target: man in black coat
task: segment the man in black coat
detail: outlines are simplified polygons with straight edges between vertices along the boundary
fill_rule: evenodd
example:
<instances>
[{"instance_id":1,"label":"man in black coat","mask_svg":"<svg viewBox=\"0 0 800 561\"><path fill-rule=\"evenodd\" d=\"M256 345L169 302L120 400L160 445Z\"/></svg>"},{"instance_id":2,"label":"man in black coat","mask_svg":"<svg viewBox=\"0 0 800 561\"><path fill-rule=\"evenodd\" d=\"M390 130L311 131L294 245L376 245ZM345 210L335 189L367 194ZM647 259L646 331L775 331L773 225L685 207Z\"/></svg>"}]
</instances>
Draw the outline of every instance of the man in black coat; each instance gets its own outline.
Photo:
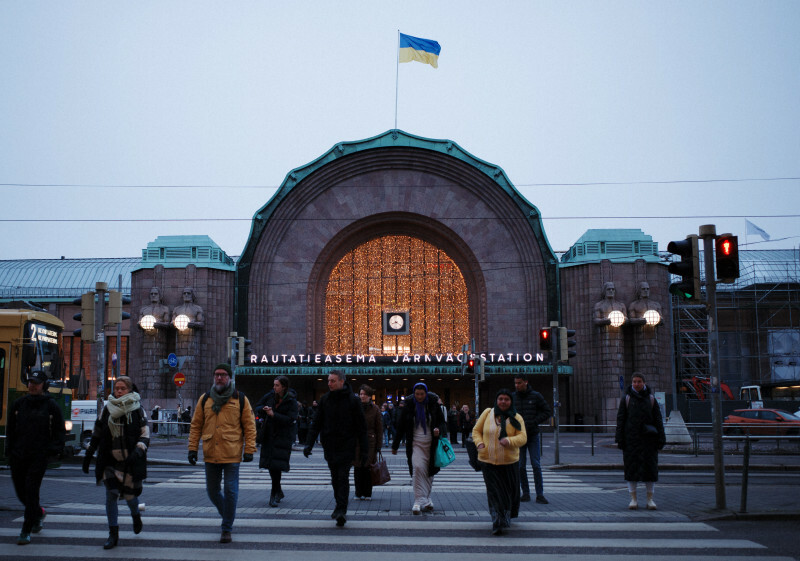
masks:
<instances>
[{"instance_id":1,"label":"man in black coat","mask_svg":"<svg viewBox=\"0 0 800 561\"><path fill-rule=\"evenodd\" d=\"M319 434L324 452L324 456L329 467L336 506L330 517L336 520L337 526L345 526L350 488L350 469L355 459L357 443L362 456L357 460L365 467L368 462L368 448L366 423L360 400L353 392L346 382L345 373L334 370L328 377L329 392L323 395L319 402L319 410L311 425L303 452L305 457L309 456Z\"/></svg>"},{"instance_id":2,"label":"man in black coat","mask_svg":"<svg viewBox=\"0 0 800 561\"><path fill-rule=\"evenodd\" d=\"M40 532L46 514L39 501L41 484L48 464L48 459L56 457L62 453L65 437L65 426L62 412L54 400L46 390L48 375L42 371L34 371L27 377L28 394L16 400L8 413L6 450L9 461L14 488L18 498L25 507L23 525L17 544L22 545L30 544L31 539L30 534Z\"/></svg>"},{"instance_id":3,"label":"man in black coat","mask_svg":"<svg viewBox=\"0 0 800 561\"><path fill-rule=\"evenodd\" d=\"M543 493L543 481L540 458L539 425L552 416L551 409L541 394L531 389L525 376L517 375L514 380L516 390L513 395L514 408L523 417L527 434L527 444L520 449L519 467L520 471L520 481L522 493L521 501L526 502L531 500L529 484L527 473L527 460L530 456L533 471L536 497L536 502L542 504L549 504Z\"/></svg>"}]
</instances>

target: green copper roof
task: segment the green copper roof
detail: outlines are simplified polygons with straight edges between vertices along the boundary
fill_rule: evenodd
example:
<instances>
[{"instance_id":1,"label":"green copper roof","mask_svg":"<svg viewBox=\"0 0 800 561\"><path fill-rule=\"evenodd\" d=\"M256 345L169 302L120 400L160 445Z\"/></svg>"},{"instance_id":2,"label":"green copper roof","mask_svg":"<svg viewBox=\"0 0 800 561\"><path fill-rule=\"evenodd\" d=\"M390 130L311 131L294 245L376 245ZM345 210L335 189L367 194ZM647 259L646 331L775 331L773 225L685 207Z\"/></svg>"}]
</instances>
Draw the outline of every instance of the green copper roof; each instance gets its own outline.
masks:
<instances>
[{"instance_id":1,"label":"green copper roof","mask_svg":"<svg viewBox=\"0 0 800 561\"><path fill-rule=\"evenodd\" d=\"M561 267L599 261L605 259L609 259L618 262L631 262L641 259L651 262L659 262L657 242L653 241L651 236L647 235L640 229L590 229L585 232L561 258Z\"/></svg>"},{"instance_id":2,"label":"green copper roof","mask_svg":"<svg viewBox=\"0 0 800 561\"><path fill-rule=\"evenodd\" d=\"M200 267L226 270L231 271L235 270L235 262L208 236L202 235L194 236L159 236L153 241L148 243L147 248L142 250L142 259L139 266L135 270L153 268L157 265L162 265L166 268L183 268L190 264Z\"/></svg>"}]
</instances>

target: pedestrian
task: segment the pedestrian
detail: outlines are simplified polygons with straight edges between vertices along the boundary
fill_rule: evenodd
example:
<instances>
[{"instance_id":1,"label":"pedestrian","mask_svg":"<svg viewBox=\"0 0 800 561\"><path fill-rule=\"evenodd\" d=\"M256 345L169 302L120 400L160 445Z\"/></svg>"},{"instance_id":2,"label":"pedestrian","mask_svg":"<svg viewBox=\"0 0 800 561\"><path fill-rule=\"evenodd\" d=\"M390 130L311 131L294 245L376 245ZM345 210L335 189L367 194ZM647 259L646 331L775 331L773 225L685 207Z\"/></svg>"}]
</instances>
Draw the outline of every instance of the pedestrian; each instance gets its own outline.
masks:
<instances>
[{"instance_id":1,"label":"pedestrian","mask_svg":"<svg viewBox=\"0 0 800 561\"><path fill-rule=\"evenodd\" d=\"M19 546L31 543L31 533L40 533L46 513L40 504L40 488L49 461L62 454L66 431L62 412L47 390L48 384L48 375L42 370L33 370L27 377L28 394L15 400L8 412L6 432L6 454L8 458L15 492L19 500L25 508L22 528L17 542Z\"/></svg>"},{"instance_id":2,"label":"pedestrian","mask_svg":"<svg viewBox=\"0 0 800 561\"><path fill-rule=\"evenodd\" d=\"M397 403L397 405L395 408L390 402L390 411L392 415L392 428L393 432L392 439L392 443L398 436L400 439L400 443L403 444L405 443L405 435L400 433L398 429L404 406L404 399L400 398Z\"/></svg>"},{"instance_id":3,"label":"pedestrian","mask_svg":"<svg viewBox=\"0 0 800 561\"><path fill-rule=\"evenodd\" d=\"M475 422L474 414L470 410L468 405L464 404L459 413L458 422L458 426L461 432L462 438L461 446L465 448L467 439L471 435Z\"/></svg>"},{"instance_id":4,"label":"pedestrian","mask_svg":"<svg viewBox=\"0 0 800 561\"><path fill-rule=\"evenodd\" d=\"M365 384L360 386L359 395L366 424L368 451L367 462L363 464L359 463L362 457L360 447L357 443L354 465L355 496L361 500L371 500L373 487L370 466L377 461L377 452L381 448L383 425L380 412L372 400L376 390Z\"/></svg>"},{"instance_id":5,"label":"pedestrian","mask_svg":"<svg viewBox=\"0 0 800 561\"><path fill-rule=\"evenodd\" d=\"M383 430L383 446L389 447L390 443L390 438L392 435L392 420L391 413L389 409L389 404L383 403L381 407L381 415Z\"/></svg>"},{"instance_id":6,"label":"pedestrian","mask_svg":"<svg viewBox=\"0 0 800 561\"><path fill-rule=\"evenodd\" d=\"M298 431L298 442L302 447L305 443L309 427L309 409L307 402L303 401L298 408L298 417L297 421Z\"/></svg>"},{"instance_id":7,"label":"pedestrian","mask_svg":"<svg viewBox=\"0 0 800 561\"><path fill-rule=\"evenodd\" d=\"M312 400L312 404L309 410L309 430L319 413L319 405L317 400ZM320 443L318 439L316 443ZM305 444L305 441L302 443Z\"/></svg>"},{"instance_id":8,"label":"pedestrian","mask_svg":"<svg viewBox=\"0 0 800 561\"><path fill-rule=\"evenodd\" d=\"M240 461L251 462L256 449L256 431L253 410L246 396L235 389L231 368L227 363L219 363L214 370L214 382L210 390L199 398L191 423L188 447L188 462L194 466L198 459L198 448L202 435L207 495L222 517L220 543L230 543L238 498ZM222 483L223 491L219 491Z\"/></svg>"},{"instance_id":9,"label":"pedestrian","mask_svg":"<svg viewBox=\"0 0 800 561\"><path fill-rule=\"evenodd\" d=\"M454 445L458 444L458 411L455 404L451 404L449 411L448 409L447 420L448 429L450 436L451 444Z\"/></svg>"},{"instance_id":10,"label":"pedestrian","mask_svg":"<svg viewBox=\"0 0 800 561\"><path fill-rule=\"evenodd\" d=\"M658 479L658 451L664 447L666 440L660 407L641 373L633 372L631 384L626 390L618 409L615 440L619 448L623 451L624 475L631 498L628 508L634 510L638 508L636 488L637 482L641 481L645 483L647 498L646 506L648 510L656 510L657 506L653 499L655 483Z\"/></svg>"},{"instance_id":11,"label":"pedestrian","mask_svg":"<svg viewBox=\"0 0 800 561\"><path fill-rule=\"evenodd\" d=\"M151 414L151 420L155 422L152 423L153 426L152 431L153 434L158 434L158 426L160 406L156 404L153 407Z\"/></svg>"},{"instance_id":12,"label":"pedestrian","mask_svg":"<svg viewBox=\"0 0 800 561\"><path fill-rule=\"evenodd\" d=\"M446 423L436 394L429 392L425 383L419 382L413 386L413 393L405 398L403 410L392 447L392 454L396 454L403 436L406 442L406 455L414 493L414 500L411 513L418 516L421 511L432 511L434 506L431 496L433 477L441 469L435 466L435 456L440 434L446 433Z\"/></svg>"},{"instance_id":13,"label":"pedestrian","mask_svg":"<svg viewBox=\"0 0 800 561\"><path fill-rule=\"evenodd\" d=\"M290 471L290 457L294 440L293 427L298 415L298 410L295 390L289 387L289 379L282 375L275 378L273 382L273 389L262 397L255 405L255 409L263 418L263 426L261 432L261 449L259 467L269 471L271 479L271 487L270 498L268 503L270 507L276 507L285 496L282 490L281 483L281 473Z\"/></svg>"},{"instance_id":14,"label":"pedestrian","mask_svg":"<svg viewBox=\"0 0 800 561\"><path fill-rule=\"evenodd\" d=\"M499 535L510 526L510 519L518 516L520 504L520 483L519 454L527 439L523 417L514 410L511 390L501 389L496 393L495 406L484 410L472 431L472 437L478 450L478 458L482 463L482 472L486 489L490 514L492 518L492 534Z\"/></svg>"},{"instance_id":15,"label":"pedestrian","mask_svg":"<svg viewBox=\"0 0 800 561\"><path fill-rule=\"evenodd\" d=\"M140 397L131 379L127 376L119 376L114 383L112 394L95 424L90 443L83 462L83 472L88 475L92 457L97 452L95 475L98 486L102 480L106 490L105 508L109 530L109 535L103 546L104 549L113 549L119 542L118 501L125 500L131 513L134 534L139 534L143 527L138 498L143 491L143 481L146 477L147 451L150 444L150 434L147 416L141 406Z\"/></svg>"},{"instance_id":16,"label":"pedestrian","mask_svg":"<svg viewBox=\"0 0 800 561\"><path fill-rule=\"evenodd\" d=\"M328 376L328 392L319 400L318 412L311 425L303 453L307 459L311 454L314 445L319 435L331 476L331 482L334 494L335 507L330 517L336 520L336 526L345 526L350 488L349 482L351 465L357 459L362 466L368 461L368 452L366 424L360 400L352 391L343 372L334 369ZM361 457L356 458L357 446Z\"/></svg>"},{"instance_id":17,"label":"pedestrian","mask_svg":"<svg viewBox=\"0 0 800 561\"><path fill-rule=\"evenodd\" d=\"M190 425L192 419L191 406L187 406L185 410L181 413L180 418L180 434L188 434Z\"/></svg>"},{"instance_id":18,"label":"pedestrian","mask_svg":"<svg viewBox=\"0 0 800 561\"><path fill-rule=\"evenodd\" d=\"M541 393L535 391L531 388L526 375L515 375L514 382L516 390L513 395L514 406L517 412L523 416L527 438L527 442L521 451L519 464L521 488L522 492L521 501L526 503L531 500L529 480L527 473L527 460L530 459L534 478L535 502L541 504L549 504L543 493L543 479L541 467L541 455L539 435L539 426L552 416L551 410Z\"/></svg>"}]
</instances>

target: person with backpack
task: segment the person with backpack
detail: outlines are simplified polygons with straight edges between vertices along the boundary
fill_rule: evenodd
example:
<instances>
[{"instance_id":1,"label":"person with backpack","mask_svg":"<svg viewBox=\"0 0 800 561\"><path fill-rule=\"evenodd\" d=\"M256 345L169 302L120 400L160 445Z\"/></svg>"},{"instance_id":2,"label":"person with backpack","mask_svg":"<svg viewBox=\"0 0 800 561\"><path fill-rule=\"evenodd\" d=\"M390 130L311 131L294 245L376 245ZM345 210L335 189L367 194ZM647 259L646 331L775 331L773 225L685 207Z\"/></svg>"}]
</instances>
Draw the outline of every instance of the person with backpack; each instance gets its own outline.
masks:
<instances>
[{"instance_id":1,"label":"person with backpack","mask_svg":"<svg viewBox=\"0 0 800 561\"><path fill-rule=\"evenodd\" d=\"M60 409L55 401L47 391L48 377L44 371L37 370L30 373L27 378L28 393L14 401L8 413L6 436L6 452L9 462L14 489L18 498L25 508L22 529L17 542L19 546L31 543L31 533L40 533L46 513L40 504L40 490L49 460L61 454L63 450L65 431L64 419Z\"/></svg>"},{"instance_id":2,"label":"person with backpack","mask_svg":"<svg viewBox=\"0 0 800 561\"><path fill-rule=\"evenodd\" d=\"M122 499L126 501L131 513L134 533L139 534L143 527L138 498L143 491L143 481L146 477L147 451L150 444L150 434L147 416L141 406L140 397L131 379L127 376L120 376L114 381L113 392L95 424L91 440L83 462L83 472L88 474L93 455L97 452L95 475L98 485L102 479L106 492L106 513L110 535L102 547L110 550L119 544L118 502Z\"/></svg>"},{"instance_id":3,"label":"person with backpack","mask_svg":"<svg viewBox=\"0 0 800 561\"><path fill-rule=\"evenodd\" d=\"M628 508L634 510L638 508L636 488L637 482L641 481L645 483L647 495L647 510L656 510L657 507L653 499L654 485L658 478L658 451L664 447L666 440L660 408L642 374L634 371L631 385L626 390L624 396L621 400L617 416L615 440L619 448L623 451L624 475L631 498Z\"/></svg>"},{"instance_id":4,"label":"person with backpack","mask_svg":"<svg viewBox=\"0 0 800 561\"><path fill-rule=\"evenodd\" d=\"M188 462L194 466L198 459L198 447L202 436L206 481L206 492L222 518L220 543L230 543L238 500L239 468L242 461L251 462L256 451L256 430L253 410L246 396L235 389L230 365L221 362L214 368L214 383L210 390L199 398L191 423L188 446ZM222 483L224 492L219 491Z\"/></svg>"},{"instance_id":5,"label":"person with backpack","mask_svg":"<svg viewBox=\"0 0 800 561\"><path fill-rule=\"evenodd\" d=\"M520 451L519 466L520 471L521 501L526 503L531 500L529 480L527 473L527 461L530 457L534 479L535 501L540 504L549 504L543 493L543 478L541 466L541 455L539 435L539 426L552 416L551 410L541 393L535 391L530 387L527 376L519 374L514 377L515 391L513 395L513 403L517 412L521 414L524 420L527 437L527 442Z\"/></svg>"}]
</instances>

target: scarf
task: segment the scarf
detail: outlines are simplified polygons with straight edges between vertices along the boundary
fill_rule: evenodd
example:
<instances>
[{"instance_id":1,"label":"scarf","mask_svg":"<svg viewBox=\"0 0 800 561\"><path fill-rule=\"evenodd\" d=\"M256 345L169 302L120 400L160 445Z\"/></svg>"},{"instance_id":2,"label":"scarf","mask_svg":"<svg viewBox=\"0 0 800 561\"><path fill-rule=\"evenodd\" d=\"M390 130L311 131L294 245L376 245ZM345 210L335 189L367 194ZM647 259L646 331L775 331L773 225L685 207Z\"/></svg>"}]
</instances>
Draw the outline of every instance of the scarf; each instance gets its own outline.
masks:
<instances>
[{"instance_id":1,"label":"scarf","mask_svg":"<svg viewBox=\"0 0 800 561\"><path fill-rule=\"evenodd\" d=\"M507 411L502 411L496 404L493 409L495 418L500 418L500 432L497 440L500 440L507 437L506 425L506 421L509 421L514 428L521 431L521 426L519 422L515 417L517 413L512 404Z\"/></svg>"},{"instance_id":2,"label":"scarf","mask_svg":"<svg viewBox=\"0 0 800 561\"><path fill-rule=\"evenodd\" d=\"M130 392L119 398L110 397L106 405L109 415L108 424L112 437L117 438L122 434L122 430L125 424L132 422L131 413L140 408L140 397L138 393L134 392Z\"/></svg>"},{"instance_id":3,"label":"scarf","mask_svg":"<svg viewBox=\"0 0 800 561\"><path fill-rule=\"evenodd\" d=\"M234 382L231 382L223 391L218 393L215 386L212 387L208 395L213 399L212 410L215 414L219 414L221 409L232 396L234 389Z\"/></svg>"}]
</instances>

